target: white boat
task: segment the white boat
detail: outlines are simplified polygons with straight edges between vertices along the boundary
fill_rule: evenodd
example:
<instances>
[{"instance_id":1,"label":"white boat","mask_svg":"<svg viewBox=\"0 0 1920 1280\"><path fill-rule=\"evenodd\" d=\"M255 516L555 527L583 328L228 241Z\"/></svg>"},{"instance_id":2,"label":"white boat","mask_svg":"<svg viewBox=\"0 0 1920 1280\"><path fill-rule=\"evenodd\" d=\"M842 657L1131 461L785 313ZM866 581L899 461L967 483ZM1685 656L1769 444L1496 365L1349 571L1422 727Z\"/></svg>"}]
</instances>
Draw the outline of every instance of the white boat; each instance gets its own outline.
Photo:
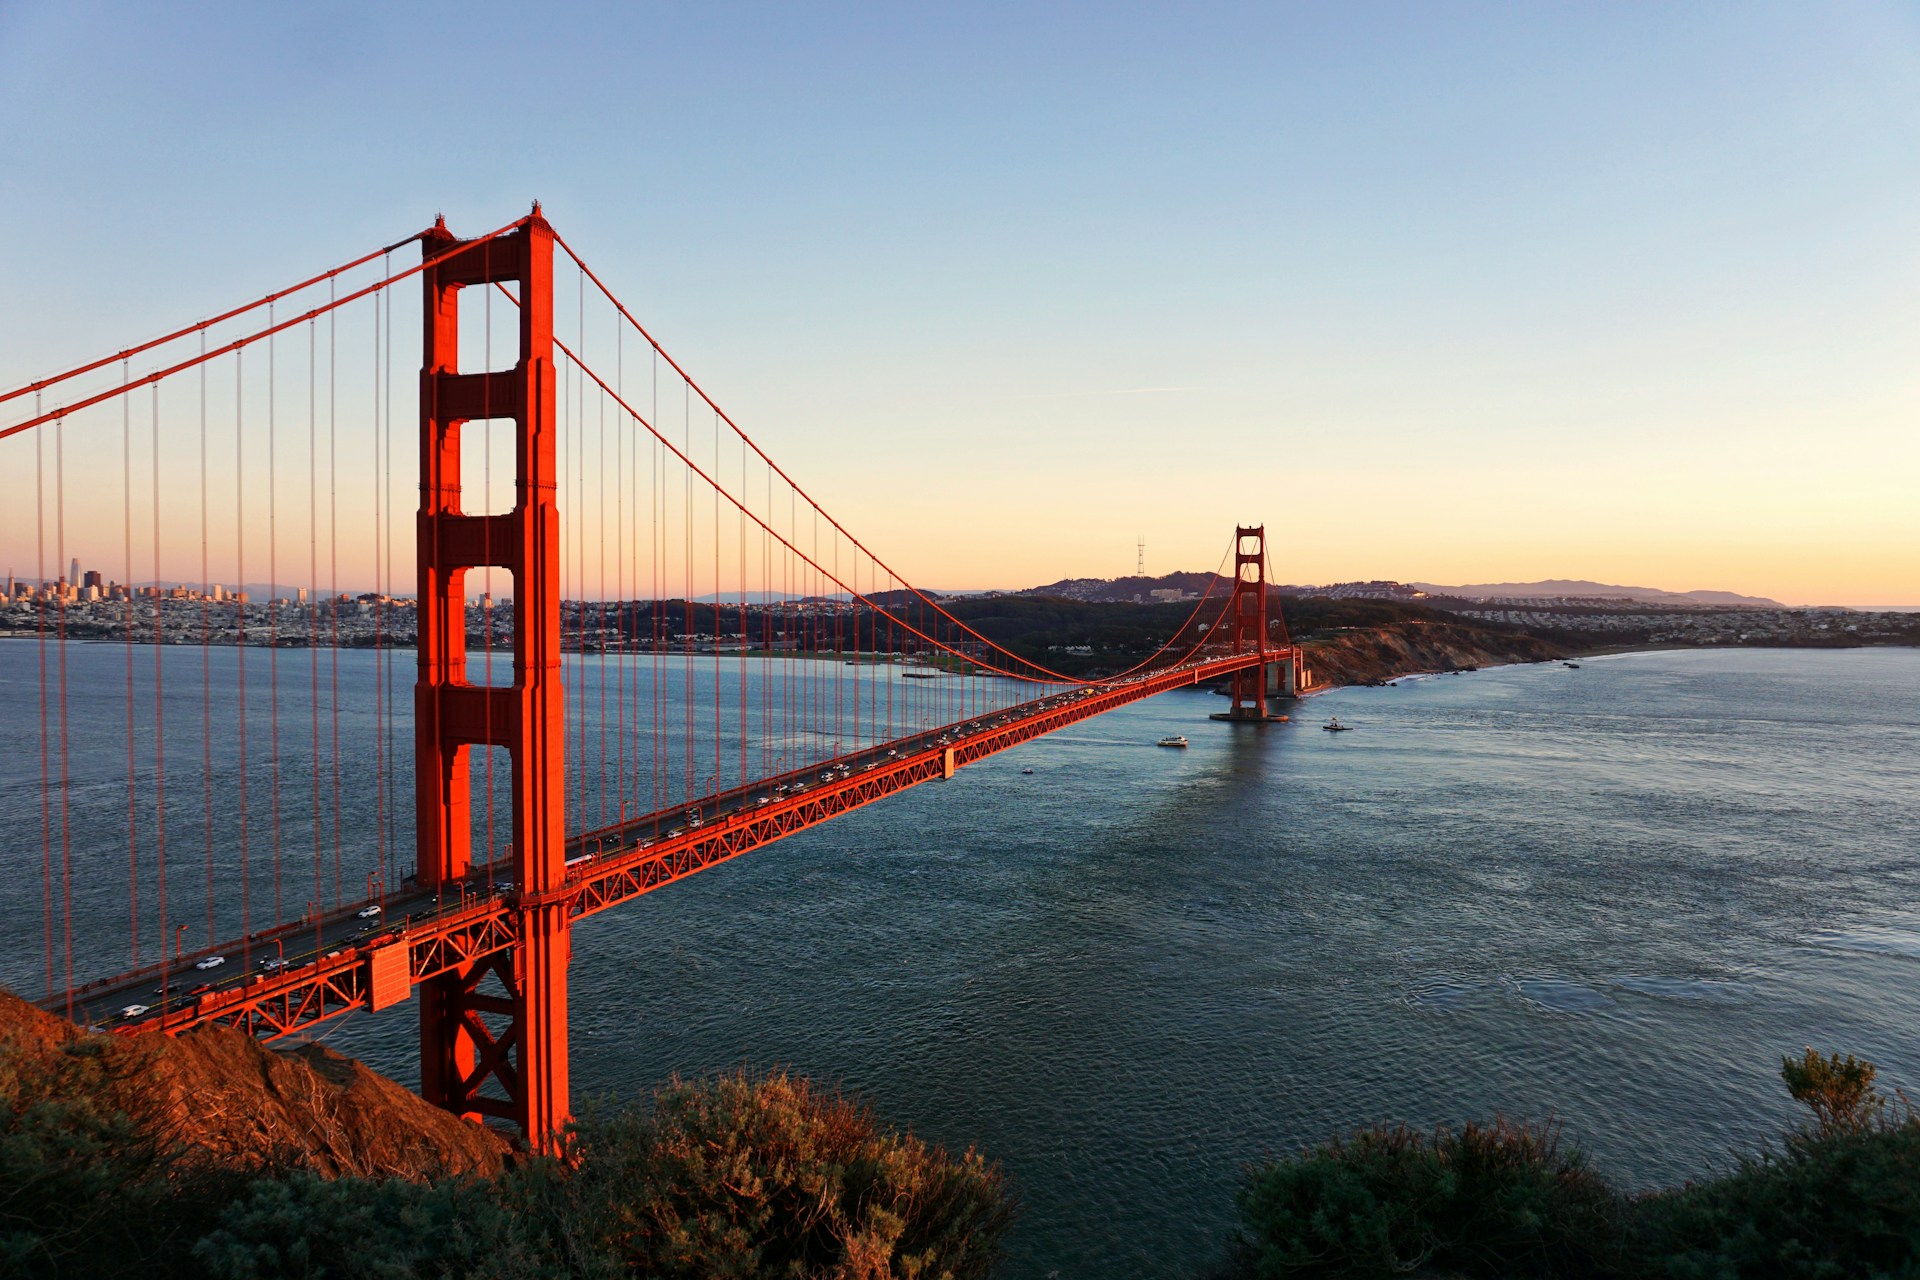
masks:
<instances>
[{"instance_id":1,"label":"white boat","mask_svg":"<svg viewBox=\"0 0 1920 1280\"><path fill-rule=\"evenodd\" d=\"M1341 725L1335 716L1326 724L1321 727L1326 731L1331 732L1347 732L1352 731L1350 726Z\"/></svg>"},{"instance_id":2,"label":"white boat","mask_svg":"<svg viewBox=\"0 0 1920 1280\"><path fill-rule=\"evenodd\" d=\"M1158 740L1156 746L1170 748L1186 748L1189 744L1188 739L1182 735L1169 735Z\"/></svg>"}]
</instances>

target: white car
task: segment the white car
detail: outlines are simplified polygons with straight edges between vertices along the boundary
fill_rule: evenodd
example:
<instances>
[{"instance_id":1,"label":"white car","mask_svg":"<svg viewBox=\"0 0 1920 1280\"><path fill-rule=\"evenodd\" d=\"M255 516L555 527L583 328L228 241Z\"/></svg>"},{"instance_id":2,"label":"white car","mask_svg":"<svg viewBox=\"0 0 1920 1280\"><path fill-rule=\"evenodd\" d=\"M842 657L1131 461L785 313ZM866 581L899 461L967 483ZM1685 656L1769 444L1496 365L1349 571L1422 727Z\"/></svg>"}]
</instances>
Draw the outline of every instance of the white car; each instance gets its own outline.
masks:
<instances>
[{"instance_id":1,"label":"white car","mask_svg":"<svg viewBox=\"0 0 1920 1280\"><path fill-rule=\"evenodd\" d=\"M278 957L268 957L260 961L260 967L263 971L271 972L284 968L287 962L283 959Z\"/></svg>"},{"instance_id":2,"label":"white car","mask_svg":"<svg viewBox=\"0 0 1920 1280\"><path fill-rule=\"evenodd\" d=\"M149 1005L135 1003L127 1006L120 1010L120 1016L124 1018L132 1018L140 1016L149 1011Z\"/></svg>"},{"instance_id":3,"label":"white car","mask_svg":"<svg viewBox=\"0 0 1920 1280\"><path fill-rule=\"evenodd\" d=\"M225 957L221 955L212 955L195 962L194 969L203 971L211 970L219 967L225 963Z\"/></svg>"},{"instance_id":4,"label":"white car","mask_svg":"<svg viewBox=\"0 0 1920 1280\"><path fill-rule=\"evenodd\" d=\"M361 919L369 919L378 918L382 913L382 907L376 903L360 909L355 915Z\"/></svg>"}]
</instances>

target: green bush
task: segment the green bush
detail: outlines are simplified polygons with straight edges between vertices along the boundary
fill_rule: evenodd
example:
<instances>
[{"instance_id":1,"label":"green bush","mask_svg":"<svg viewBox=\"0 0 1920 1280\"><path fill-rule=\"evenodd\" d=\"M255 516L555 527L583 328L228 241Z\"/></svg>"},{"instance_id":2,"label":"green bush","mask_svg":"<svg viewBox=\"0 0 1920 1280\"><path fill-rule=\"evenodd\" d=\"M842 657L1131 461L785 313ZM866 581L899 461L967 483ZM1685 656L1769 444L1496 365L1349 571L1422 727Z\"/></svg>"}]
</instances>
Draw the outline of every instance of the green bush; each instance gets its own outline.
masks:
<instances>
[{"instance_id":1,"label":"green bush","mask_svg":"<svg viewBox=\"0 0 1920 1280\"><path fill-rule=\"evenodd\" d=\"M1556 1127L1496 1123L1428 1134L1403 1127L1369 1129L1253 1171L1238 1198L1247 1233L1239 1265L1242 1273L1270 1280L1283 1277L1352 1278L1405 1275L1423 1268L1472 1276L1598 1276L1616 1235L1617 1197L1575 1151L1562 1152Z\"/></svg>"},{"instance_id":2,"label":"green bush","mask_svg":"<svg viewBox=\"0 0 1920 1280\"><path fill-rule=\"evenodd\" d=\"M1874 1280L1920 1276L1920 1126L1910 1122L1894 1128L1794 1135L1782 1151L1747 1160L1730 1176L1643 1198L1635 1207L1633 1255L1640 1260L1640 1274L1686 1280Z\"/></svg>"},{"instance_id":3,"label":"green bush","mask_svg":"<svg viewBox=\"0 0 1920 1280\"><path fill-rule=\"evenodd\" d=\"M1788 1134L1781 1149L1743 1160L1731 1176L1643 1198L1636 1207L1634 1251L1646 1273L1678 1280L1846 1280L1920 1276L1920 1125L1903 1095L1888 1097L1875 1088L1876 1066L1851 1055L1823 1057L1809 1048L1800 1059L1783 1058L1781 1075L1793 1097L1813 1112L1813 1126Z\"/></svg>"},{"instance_id":4,"label":"green bush","mask_svg":"<svg viewBox=\"0 0 1920 1280\"><path fill-rule=\"evenodd\" d=\"M218 1227L192 1246L191 1256L208 1280L411 1280L428 1277L467 1280L558 1280L575 1274L552 1254L532 1223L520 1221L504 1205L500 1186L482 1180L452 1179L433 1184L400 1180L324 1179L303 1171L280 1179L257 1180L223 1213Z\"/></svg>"},{"instance_id":5,"label":"green bush","mask_svg":"<svg viewBox=\"0 0 1920 1280\"><path fill-rule=\"evenodd\" d=\"M1638 1197L1619 1196L1573 1152L1561 1153L1554 1130L1501 1123L1427 1135L1405 1129L1371 1129L1251 1171L1239 1197L1244 1234L1228 1268L1233 1276L1286 1277L1488 1276L1661 1278L1665 1280L1920 1280L1920 1122L1903 1094L1881 1094L1872 1062L1810 1051L1782 1061L1781 1076L1790 1093L1813 1113L1811 1122L1724 1177Z\"/></svg>"},{"instance_id":6,"label":"green bush","mask_svg":"<svg viewBox=\"0 0 1920 1280\"><path fill-rule=\"evenodd\" d=\"M576 1166L561 1188L573 1208L550 1219L592 1222L627 1274L669 1277L842 1277L846 1280L962 1280L989 1274L1011 1211L1001 1171L971 1150L956 1160L910 1136L882 1130L862 1105L783 1073L760 1078L737 1074L700 1084L673 1083L657 1092L652 1111L586 1117L574 1130L571 1154Z\"/></svg>"}]
</instances>

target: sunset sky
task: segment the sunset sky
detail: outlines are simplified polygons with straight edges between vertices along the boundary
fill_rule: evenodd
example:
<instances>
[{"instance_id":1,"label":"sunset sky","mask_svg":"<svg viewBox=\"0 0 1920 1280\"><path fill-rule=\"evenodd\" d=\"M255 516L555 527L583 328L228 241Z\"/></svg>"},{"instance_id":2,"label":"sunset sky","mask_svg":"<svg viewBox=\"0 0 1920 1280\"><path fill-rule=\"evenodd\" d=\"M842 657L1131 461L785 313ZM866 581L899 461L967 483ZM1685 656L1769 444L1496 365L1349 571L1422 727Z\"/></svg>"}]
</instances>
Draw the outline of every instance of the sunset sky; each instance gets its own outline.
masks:
<instances>
[{"instance_id":1,"label":"sunset sky","mask_svg":"<svg viewBox=\"0 0 1920 1280\"><path fill-rule=\"evenodd\" d=\"M1267 523L1280 580L1483 582L1559 577L1761 594L1792 603L1920 605L1920 11L1909 5L875 5L521 6L145 6L15 1L0 7L0 243L0 381L6 388L191 320L425 225L438 210L463 234L495 227L540 198L548 215L740 423L855 532L928 587L980 588L1129 573L1144 534L1150 572L1213 567L1236 521ZM17 477L32 445L0 441L0 464Z\"/></svg>"}]
</instances>

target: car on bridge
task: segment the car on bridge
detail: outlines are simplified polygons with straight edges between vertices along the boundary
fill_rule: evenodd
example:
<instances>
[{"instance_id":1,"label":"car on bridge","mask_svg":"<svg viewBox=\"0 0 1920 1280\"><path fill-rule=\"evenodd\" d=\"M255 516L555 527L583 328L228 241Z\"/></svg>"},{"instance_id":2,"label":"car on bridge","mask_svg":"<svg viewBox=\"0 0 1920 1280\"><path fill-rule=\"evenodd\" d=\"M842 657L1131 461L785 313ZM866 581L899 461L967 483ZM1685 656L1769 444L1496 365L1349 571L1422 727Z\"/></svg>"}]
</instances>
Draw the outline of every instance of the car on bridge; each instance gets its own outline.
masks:
<instances>
[{"instance_id":1,"label":"car on bridge","mask_svg":"<svg viewBox=\"0 0 1920 1280\"><path fill-rule=\"evenodd\" d=\"M119 1012L119 1016L123 1018L133 1018L148 1013L150 1006L143 1004L135 1003L124 1007Z\"/></svg>"},{"instance_id":2,"label":"car on bridge","mask_svg":"<svg viewBox=\"0 0 1920 1280\"><path fill-rule=\"evenodd\" d=\"M227 961L223 955L210 955L196 962L194 966L195 970L207 971L221 966Z\"/></svg>"},{"instance_id":3,"label":"car on bridge","mask_svg":"<svg viewBox=\"0 0 1920 1280\"><path fill-rule=\"evenodd\" d=\"M378 904L371 904L355 912L358 919L374 919L379 917L384 909Z\"/></svg>"}]
</instances>

